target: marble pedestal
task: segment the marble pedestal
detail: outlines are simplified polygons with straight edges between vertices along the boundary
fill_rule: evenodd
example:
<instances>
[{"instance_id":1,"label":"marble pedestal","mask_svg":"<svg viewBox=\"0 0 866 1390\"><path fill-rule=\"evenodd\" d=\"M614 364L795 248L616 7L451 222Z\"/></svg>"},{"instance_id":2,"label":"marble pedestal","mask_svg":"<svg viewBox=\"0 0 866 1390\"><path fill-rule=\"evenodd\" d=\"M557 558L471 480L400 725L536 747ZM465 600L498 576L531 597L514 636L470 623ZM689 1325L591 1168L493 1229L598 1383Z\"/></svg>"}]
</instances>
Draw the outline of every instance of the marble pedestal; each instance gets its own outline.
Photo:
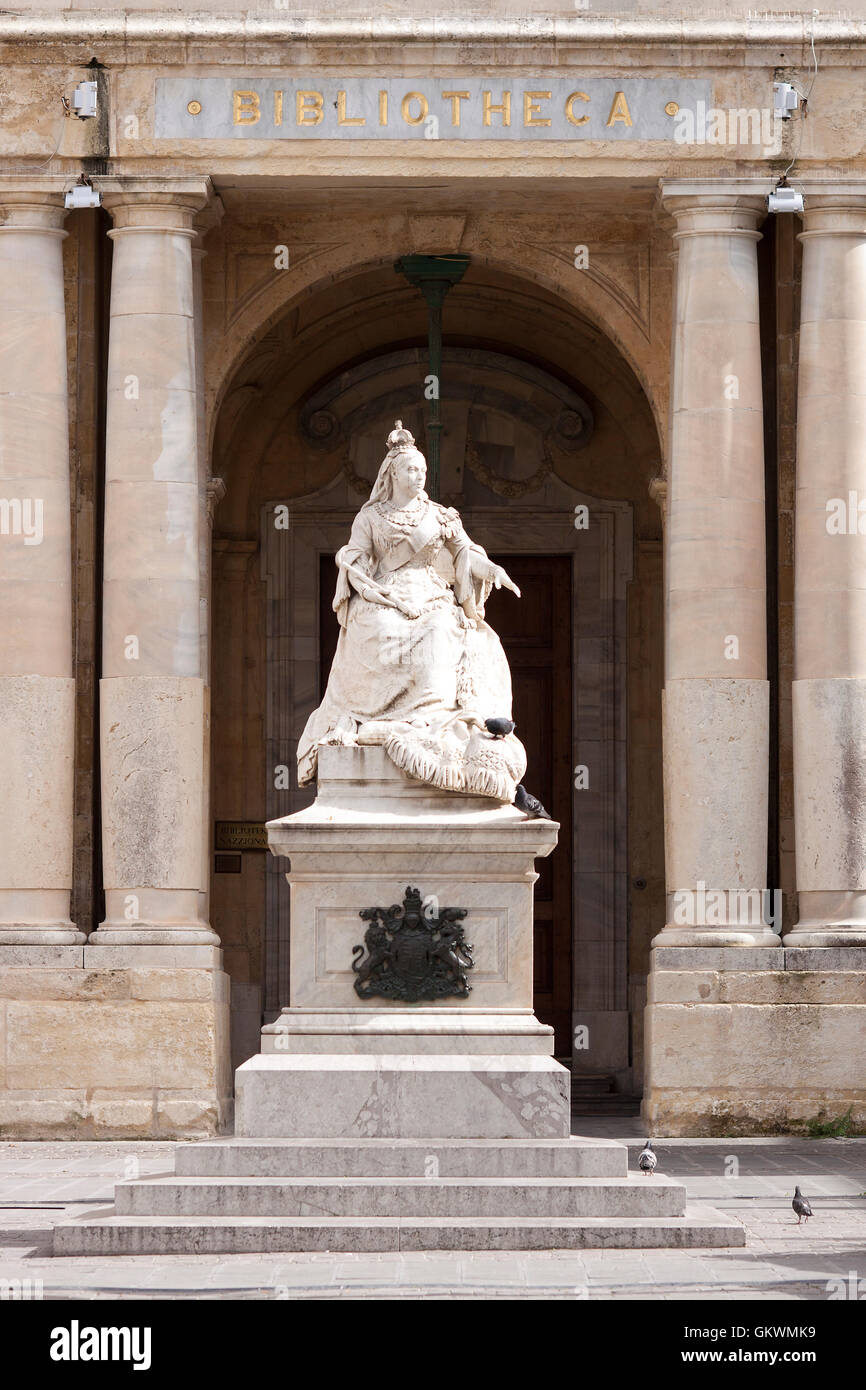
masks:
<instances>
[{"instance_id":1,"label":"marble pedestal","mask_svg":"<svg viewBox=\"0 0 866 1390\"><path fill-rule=\"evenodd\" d=\"M553 1030L537 1021L532 1008L533 862L555 849L558 824L528 819L514 807L438 791L405 776L378 747L321 749L317 798L311 808L268 824L271 851L291 861L291 998L278 1020L263 1029L261 1053L240 1067L236 1075L236 1134L248 1137L555 1138L569 1135L571 1078L553 1058ZM408 885L442 906L468 909L463 925L474 954L469 997L411 1003L380 998L360 999L354 988L353 949L365 939L361 908L401 903Z\"/></svg>"}]
</instances>

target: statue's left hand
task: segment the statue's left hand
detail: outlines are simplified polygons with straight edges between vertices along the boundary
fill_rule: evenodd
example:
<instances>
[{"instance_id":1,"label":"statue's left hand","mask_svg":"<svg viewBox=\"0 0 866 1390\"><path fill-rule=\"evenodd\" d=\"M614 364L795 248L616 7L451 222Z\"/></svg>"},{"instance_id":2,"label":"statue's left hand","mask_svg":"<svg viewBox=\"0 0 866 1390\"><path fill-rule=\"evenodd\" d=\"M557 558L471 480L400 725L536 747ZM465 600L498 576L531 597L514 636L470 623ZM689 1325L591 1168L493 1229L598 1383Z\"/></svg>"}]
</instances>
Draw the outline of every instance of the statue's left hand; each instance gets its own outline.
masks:
<instances>
[{"instance_id":1,"label":"statue's left hand","mask_svg":"<svg viewBox=\"0 0 866 1390\"><path fill-rule=\"evenodd\" d=\"M521 597L521 591L512 581L505 570L501 566L492 565L490 575L496 588L504 587L514 592L517 597Z\"/></svg>"}]
</instances>

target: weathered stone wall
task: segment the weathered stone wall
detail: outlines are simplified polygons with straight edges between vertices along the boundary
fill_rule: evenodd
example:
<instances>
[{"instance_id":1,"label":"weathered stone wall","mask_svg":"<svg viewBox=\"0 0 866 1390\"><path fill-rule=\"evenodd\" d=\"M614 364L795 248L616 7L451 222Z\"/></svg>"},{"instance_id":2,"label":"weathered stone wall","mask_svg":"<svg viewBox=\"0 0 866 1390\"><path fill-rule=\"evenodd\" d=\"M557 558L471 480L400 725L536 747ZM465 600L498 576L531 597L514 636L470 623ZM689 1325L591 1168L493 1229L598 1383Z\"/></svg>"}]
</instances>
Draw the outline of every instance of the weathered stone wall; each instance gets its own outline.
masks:
<instances>
[{"instance_id":1,"label":"weathered stone wall","mask_svg":"<svg viewBox=\"0 0 866 1390\"><path fill-rule=\"evenodd\" d=\"M862 1044L866 1022L866 981L857 952L780 950L779 969L762 969L758 950L670 949L655 952L660 958L650 976L647 1015L647 1077L643 1112L652 1132L670 1135L731 1135L809 1131L809 1125L837 1121L849 1111L852 1130L866 1130L866 1057Z\"/></svg>"},{"instance_id":2,"label":"weathered stone wall","mask_svg":"<svg viewBox=\"0 0 866 1390\"><path fill-rule=\"evenodd\" d=\"M6 946L0 978L0 1136L19 1138L131 1138L202 1137L224 1128L230 1116L231 1077L228 1065L228 979L222 972L173 965L171 948L146 948L152 961L161 949L160 965L144 964L139 968L94 968L84 962L90 947L19 948L20 967L7 959L16 948ZM41 953L42 964L34 964L35 953Z\"/></svg>"}]
</instances>

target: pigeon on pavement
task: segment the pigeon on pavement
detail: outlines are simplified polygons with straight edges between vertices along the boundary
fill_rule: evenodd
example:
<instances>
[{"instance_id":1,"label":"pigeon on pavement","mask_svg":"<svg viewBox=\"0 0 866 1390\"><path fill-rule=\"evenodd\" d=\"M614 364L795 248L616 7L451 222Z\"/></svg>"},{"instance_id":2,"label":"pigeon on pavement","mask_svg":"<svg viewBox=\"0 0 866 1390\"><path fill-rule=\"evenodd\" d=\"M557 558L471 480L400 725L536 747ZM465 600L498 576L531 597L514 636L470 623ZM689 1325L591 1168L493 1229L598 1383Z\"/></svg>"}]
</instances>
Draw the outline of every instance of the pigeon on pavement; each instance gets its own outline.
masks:
<instances>
[{"instance_id":1,"label":"pigeon on pavement","mask_svg":"<svg viewBox=\"0 0 866 1390\"><path fill-rule=\"evenodd\" d=\"M515 727L515 722L504 717L494 717L484 720L485 726L489 733L496 738L502 737L511 733Z\"/></svg>"},{"instance_id":2,"label":"pigeon on pavement","mask_svg":"<svg viewBox=\"0 0 866 1390\"><path fill-rule=\"evenodd\" d=\"M804 1218L807 1222L809 1217L813 1215L809 1201L801 1194L800 1188L797 1184L791 1206L798 1217L797 1223L799 1226Z\"/></svg>"},{"instance_id":3,"label":"pigeon on pavement","mask_svg":"<svg viewBox=\"0 0 866 1390\"><path fill-rule=\"evenodd\" d=\"M542 818L551 820L552 818L538 799L528 793L522 784L517 784L514 801L515 807L526 814L530 818Z\"/></svg>"},{"instance_id":4,"label":"pigeon on pavement","mask_svg":"<svg viewBox=\"0 0 866 1390\"><path fill-rule=\"evenodd\" d=\"M641 1152L638 1159L639 1168L647 1175L651 1175L655 1170L657 1163L657 1157L653 1150L653 1146L650 1140L647 1140L644 1148Z\"/></svg>"}]
</instances>

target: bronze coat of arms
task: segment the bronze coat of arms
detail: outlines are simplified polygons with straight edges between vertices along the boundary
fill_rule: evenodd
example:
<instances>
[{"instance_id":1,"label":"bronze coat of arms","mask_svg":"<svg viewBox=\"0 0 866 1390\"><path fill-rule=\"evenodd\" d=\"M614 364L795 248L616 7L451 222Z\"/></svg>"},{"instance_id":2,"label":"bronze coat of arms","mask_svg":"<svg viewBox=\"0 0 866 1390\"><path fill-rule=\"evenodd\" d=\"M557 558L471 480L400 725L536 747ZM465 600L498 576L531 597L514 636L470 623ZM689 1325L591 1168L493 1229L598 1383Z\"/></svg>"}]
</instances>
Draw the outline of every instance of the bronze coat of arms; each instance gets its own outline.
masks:
<instances>
[{"instance_id":1,"label":"bronze coat of arms","mask_svg":"<svg viewBox=\"0 0 866 1390\"><path fill-rule=\"evenodd\" d=\"M467 909L450 907L434 911L435 904L423 903L418 888L407 887L403 903L386 908L374 907L362 909L358 915L369 923L364 936L364 944L353 947L356 992L362 999L376 996L413 1002L451 996L466 997L471 989L466 973L473 966L472 947L465 939L461 922L467 915Z\"/></svg>"}]
</instances>

